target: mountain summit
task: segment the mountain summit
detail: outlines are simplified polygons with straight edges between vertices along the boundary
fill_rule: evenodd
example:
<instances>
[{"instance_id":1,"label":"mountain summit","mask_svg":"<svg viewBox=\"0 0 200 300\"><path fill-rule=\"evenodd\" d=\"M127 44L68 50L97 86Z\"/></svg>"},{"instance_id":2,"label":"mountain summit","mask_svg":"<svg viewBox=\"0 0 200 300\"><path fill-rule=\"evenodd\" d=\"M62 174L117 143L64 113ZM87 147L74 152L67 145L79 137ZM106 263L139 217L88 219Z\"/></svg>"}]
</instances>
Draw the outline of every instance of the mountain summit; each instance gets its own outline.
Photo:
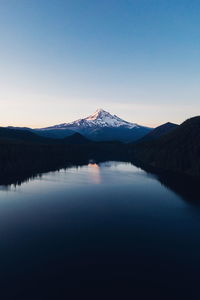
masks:
<instances>
[{"instance_id":1,"label":"mountain summit","mask_svg":"<svg viewBox=\"0 0 200 300\"><path fill-rule=\"evenodd\" d=\"M106 111L102 109L97 109L93 114L85 118L81 119L68 123L64 123L57 125L41 129L40 131L43 135L47 135L48 133L53 132L55 138L56 130L59 135L65 136L70 132L77 132L92 140L97 141L106 141L111 140L109 141L115 140L125 142L131 142L141 138L149 132L151 131L151 129L134 123L128 122L122 119L115 115L113 115Z\"/></svg>"},{"instance_id":2,"label":"mountain summit","mask_svg":"<svg viewBox=\"0 0 200 300\"><path fill-rule=\"evenodd\" d=\"M43 129L71 129L75 131L79 128L102 127L119 127L124 126L131 129L135 127L138 127L138 125L133 123L128 122L120 118L115 115L112 115L108 112L100 108L96 110L93 114L85 118L81 119L79 119L70 123L65 123L49 127Z\"/></svg>"},{"instance_id":3,"label":"mountain summit","mask_svg":"<svg viewBox=\"0 0 200 300\"><path fill-rule=\"evenodd\" d=\"M129 128L133 128L138 125L137 124L131 123L124 120L120 118L115 115L112 115L108 112L100 108L95 111L94 114L93 114L86 118L84 120L94 125L104 127L116 127L125 126Z\"/></svg>"}]
</instances>

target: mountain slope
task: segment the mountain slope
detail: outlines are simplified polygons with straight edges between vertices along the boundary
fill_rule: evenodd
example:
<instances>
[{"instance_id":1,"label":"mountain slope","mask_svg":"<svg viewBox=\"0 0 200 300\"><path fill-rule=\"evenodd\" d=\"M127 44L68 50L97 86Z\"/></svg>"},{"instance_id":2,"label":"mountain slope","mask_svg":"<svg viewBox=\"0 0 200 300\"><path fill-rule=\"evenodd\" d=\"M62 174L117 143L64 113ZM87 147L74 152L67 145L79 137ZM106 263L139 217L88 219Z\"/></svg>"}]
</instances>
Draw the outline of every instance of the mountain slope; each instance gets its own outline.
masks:
<instances>
[{"instance_id":1,"label":"mountain slope","mask_svg":"<svg viewBox=\"0 0 200 300\"><path fill-rule=\"evenodd\" d=\"M57 139L62 139L66 137L68 137L76 133L77 132L68 129L64 129L60 130L54 129L45 130L44 128L44 130L38 129L32 129L32 132L34 132L38 135L43 137Z\"/></svg>"},{"instance_id":2,"label":"mountain slope","mask_svg":"<svg viewBox=\"0 0 200 300\"><path fill-rule=\"evenodd\" d=\"M179 125L169 122L166 123L161 125L155 128L142 138L140 141L148 141L157 139L173 130L179 126Z\"/></svg>"},{"instance_id":3,"label":"mountain slope","mask_svg":"<svg viewBox=\"0 0 200 300\"><path fill-rule=\"evenodd\" d=\"M187 120L175 129L156 140L152 141L138 143L137 145L132 146L132 154L133 160L135 160L151 167L163 170L177 172L200 177L200 115Z\"/></svg>"},{"instance_id":4,"label":"mountain slope","mask_svg":"<svg viewBox=\"0 0 200 300\"><path fill-rule=\"evenodd\" d=\"M124 142L129 142L134 141L141 138L153 129L147 127L141 126L137 124L128 122L118 117L107 112L102 109L98 109L94 114L82 119L69 123L64 123L57 125L41 129L40 131L44 133L45 132L57 131L62 137L66 136L66 130L79 133L92 140L97 141L111 141L116 140Z\"/></svg>"}]
</instances>

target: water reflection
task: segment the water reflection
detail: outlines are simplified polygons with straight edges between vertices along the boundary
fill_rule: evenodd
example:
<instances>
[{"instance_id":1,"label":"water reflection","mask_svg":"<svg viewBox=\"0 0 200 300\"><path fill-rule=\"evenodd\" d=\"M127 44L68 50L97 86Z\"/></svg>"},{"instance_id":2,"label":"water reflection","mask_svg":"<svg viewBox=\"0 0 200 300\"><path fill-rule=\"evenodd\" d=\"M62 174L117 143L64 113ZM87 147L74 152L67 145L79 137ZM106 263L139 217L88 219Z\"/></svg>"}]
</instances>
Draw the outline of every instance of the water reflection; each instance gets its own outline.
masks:
<instances>
[{"instance_id":1,"label":"water reflection","mask_svg":"<svg viewBox=\"0 0 200 300\"><path fill-rule=\"evenodd\" d=\"M6 191L6 192L11 190L11 185L0 185L0 191Z\"/></svg>"},{"instance_id":2,"label":"water reflection","mask_svg":"<svg viewBox=\"0 0 200 300\"><path fill-rule=\"evenodd\" d=\"M149 174L153 176L165 187L171 190L179 196L184 200L192 204L199 205L200 203L200 182L198 178L196 178L184 175L167 172L157 172L154 170L147 168L143 166L142 169L146 171L148 175Z\"/></svg>"},{"instance_id":3,"label":"water reflection","mask_svg":"<svg viewBox=\"0 0 200 300\"><path fill-rule=\"evenodd\" d=\"M101 182L101 174L100 165L99 165L96 163L89 163L88 166L89 170L90 168L90 173L92 182L96 184L100 184Z\"/></svg>"},{"instance_id":4,"label":"water reflection","mask_svg":"<svg viewBox=\"0 0 200 300\"><path fill-rule=\"evenodd\" d=\"M77 169L77 175L79 171L87 166L87 174L89 182L98 185L102 184L103 180L106 175L102 174L102 170L108 169L115 170L120 170L121 172L132 173L136 174L136 167L138 171L137 174L138 180L144 180L138 178L144 176L153 178L158 181L164 186L174 192L184 200L196 205L200 204L200 194L199 181L195 179L188 176L178 176L174 174L157 173L142 166L142 168L139 166L129 162L123 162L111 161L99 162L91 161L87 164L83 163L84 164L69 165L64 168L60 169L49 170L49 172L38 172L22 174L0 174L0 191L6 191L15 190L16 187L28 182L37 179L42 179L44 175L50 173L55 172L59 172L62 170L68 171L67 170ZM118 180L117 178L111 180L116 180L116 185Z\"/></svg>"}]
</instances>

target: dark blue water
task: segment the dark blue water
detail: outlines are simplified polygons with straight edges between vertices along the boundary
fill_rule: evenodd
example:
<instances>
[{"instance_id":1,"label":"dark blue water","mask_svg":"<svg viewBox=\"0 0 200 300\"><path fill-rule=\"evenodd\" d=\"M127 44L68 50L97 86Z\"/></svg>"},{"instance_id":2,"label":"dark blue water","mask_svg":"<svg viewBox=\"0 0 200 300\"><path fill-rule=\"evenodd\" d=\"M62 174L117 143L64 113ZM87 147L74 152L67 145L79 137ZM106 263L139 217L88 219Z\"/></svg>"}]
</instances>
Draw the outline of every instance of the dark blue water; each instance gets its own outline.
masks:
<instances>
[{"instance_id":1,"label":"dark blue water","mask_svg":"<svg viewBox=\"0 0 200 300\"><path fill-rule=\"evenodd\" d=\"M77 299L91 295L96 299L101 295L101 299L115 299L117 294L124 299L173 299L199 299L200 267L200 206L193 201L163 184L154 176L128 163L114 162L107 162L99 165L93 164L81 167L74 167L56 172L48 173L17 186L0 186L0 290L3 299L76 299L77 294L81 295Z\"/></svg>"}]
</instances>

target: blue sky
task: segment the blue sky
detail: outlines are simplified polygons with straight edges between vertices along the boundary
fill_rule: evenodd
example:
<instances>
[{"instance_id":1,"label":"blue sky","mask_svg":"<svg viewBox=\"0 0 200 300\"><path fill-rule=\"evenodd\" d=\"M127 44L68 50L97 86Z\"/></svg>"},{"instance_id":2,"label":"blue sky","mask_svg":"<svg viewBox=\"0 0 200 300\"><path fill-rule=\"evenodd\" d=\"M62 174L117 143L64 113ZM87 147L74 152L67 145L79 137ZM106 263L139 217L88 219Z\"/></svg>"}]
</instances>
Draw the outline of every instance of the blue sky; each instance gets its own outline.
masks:
<instances>
[{"instance_id":1,"label":"blue sky","mask_svg":"<svg viewBox=\"0 0 200 300\"><path fill-rule=\"evenodd\" d=\"M200 114L200 2L196 0L128 0L69 0L0 0L0 101L1 105L0 116L0 126L11 125L41 127L69 121L86 116L100 107L129 121L136 122L143 125L156 126L167 121L180 122L189 117Z\"/></svg>"}]
</instances>

